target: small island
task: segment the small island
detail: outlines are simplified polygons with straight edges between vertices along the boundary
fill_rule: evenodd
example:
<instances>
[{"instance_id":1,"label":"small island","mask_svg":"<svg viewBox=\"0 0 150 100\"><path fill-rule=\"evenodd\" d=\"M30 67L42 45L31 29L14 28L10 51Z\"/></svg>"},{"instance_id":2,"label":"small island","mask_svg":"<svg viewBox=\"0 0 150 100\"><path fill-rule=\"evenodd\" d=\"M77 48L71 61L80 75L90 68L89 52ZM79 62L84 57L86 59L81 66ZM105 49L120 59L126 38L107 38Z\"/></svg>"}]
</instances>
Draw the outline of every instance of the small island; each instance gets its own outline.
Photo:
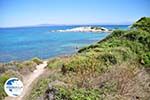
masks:
<instances>
[{"instance_id":1,"label":"small island","mask_svg":"<svg viewBox=\"0 0 150 100\"><path fill-rule=\"evenodd\" d=\"M110 32L112 31L108 29L103 27L93 26L83 26L81 27L76 27L71 29L61 30L53 30L50 32Z\"/></svg>"}]
</instances>

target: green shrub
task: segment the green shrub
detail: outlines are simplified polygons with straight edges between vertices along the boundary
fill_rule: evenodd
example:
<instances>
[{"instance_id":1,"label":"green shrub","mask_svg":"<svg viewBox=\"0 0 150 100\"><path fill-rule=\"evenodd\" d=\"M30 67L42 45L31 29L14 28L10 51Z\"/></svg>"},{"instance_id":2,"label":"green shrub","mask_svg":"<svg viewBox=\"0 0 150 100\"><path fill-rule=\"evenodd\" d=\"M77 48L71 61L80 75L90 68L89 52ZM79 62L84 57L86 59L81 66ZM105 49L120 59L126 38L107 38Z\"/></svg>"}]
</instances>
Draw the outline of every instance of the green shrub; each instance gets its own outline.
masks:
<instances>
[{"instance_id":1,"label":"green shrub","mask_svg":"<svg viewBox=\"0 0 150 100\"><path fill-rule=\"evenodd\" d=\"M120 38L121 36L125 34L126 31L120 30L116 30L112 32L110 36L109 34L108 38L107 36L106 39L114 38L117 37L115 38Z\"/></svg>"},{"instance_id":2,"label":"green shrub","mask_svg":"<svg viewBox=\"0 0 150 100\"><path fill-rule=\"evenodd\" d=\"M0 64L0 75L6 71L6 67L2 64Z\"/></svg>"},{"instance_id":3,"label":"green shrub","mask_svg":"<svg viewBox=\"0 0 150 100\"><path fill-rule=\"evenodd\" d=\"M42 60L36 57L31 60L36 63L38 65L43 63Z\"/></svg>"},{"instance_id":4,"label":"green shrub","mask_svg":"<svg viewBox=\"0 0 150 100\"><path fill-rule=\"evenodd\" d=\"M38 100L36 99L42 95L42 93L44 93L47 88L48 84L50 81L51 80L47 78L43 78L42 80L41 78L33 88L33 90L32 90L30 95L27 97L27 100Z\"/></svg>"},{"instance_id":5,"label":"green shrub","mask_svg":"<svg viewBox=\"0 0 150 100\"><path fill-rule=\"evenodd\" d=\"M122 35L124 35L126 31L120 30L116 30L114 31L109 35L105 38L99 41L98 44L100 44L100 45L107 42L108 41L112 40L113 39L117 39L115 38L119 39Z\"/></svg>"},{"instance_id":6,"label":"green shrub","mask_svg":"<svg viewBox=\"0 0 150 100\"><path fill-rule=\"evenodd\" d=\"M92 89L78 88L66 89L68 88L59 87L58 89L58 93L56 95L56 100L100 100L101 98L100 97L100 93L98 89Z\"/></svg>"},{"instance_id":7,"label":"green shrub","mask_svg":"<svg viewBox=\"0 0 150 100\"><path fill-rule=\"evenodd\" d=\"M107 40L109 41L105 42L99 46L105 49L107 49L111 47L117 47L122 46L121 42L122 44L122 40L116 39L110 39L112 40Z\"/></svg>"},{"instance_id":8,"label":"green shrub","mask_svg":"<svg viewBox=\"0 0 150 100\"><path fill-rule=\"evenodd\" d=\"M9 70L18 71L17 64L17 62L8 62L10 63L6 63L0 64L0 74L2 74Z\"/></svg>"},{"instance_id":9,"label":"green shrub","mask_svg":"<svg viewBox=\"0 0 150 100\"><path fill-rule=\"evenodd\" d=\"M59 68L57 67L61 68L63 64L63 62L60 58L56 58L48 61L48 66L47 64L48 68Z\"/></svg>"},{"instance_id":10,"label":"green shrub","mask_svg":"<svg viewBox=\"0 0 150 100\"><path fill-rule=\"evenodd\" d=\"M142 17L142 18L135 22L131 27L131 29L143 30L144 31L150 32L150 17Z\"/></svg>"},{"instance_id":11,"label":"green shrub","mask_svg":"<svg viewBox=\"0 0 150 100\"><path fill-rule=\"evenodd\" d=\"M36 69L36 65L37 65L35 62L31 61L23 61L25 62L18 63L17 66L19 72L24 75L27 74L31 73L32 72Z\"/></svg>"},{"instance_id":12,"label":"green shrub","mask_svg":"<svg viewBox=\"0 0 150 100\"><path fill-rule=\"evenodd\" d=\"M12 69L8 70L0 76L5 76L10 78L11 77L15 77L20 79L21 81L23 79L21 74L17 71L11 70Z\"/></svg>"},{"instance_id":13,"label":"green shrub","mask_svg":"<svg viewBox=\"0 0 150 100\"><path fill-rule=\"evenodd\" d=\"M146 68L150 68L150 52L146 52L148 53L144 53L141 58L141 62L145 67Z\"/></svg>"},{"instance_id":14,"label":"green shrub","mask_svg":"<svg viewBox=\"0 0 150 100\"><path fill-rule=\"evenodd\" d=\"M5 96L6 98L7 95L4 90L4 86L5 82L9 79L9 77L5 75L1 76L0 77L0 100L3 100Z\"/></svg>"},{"instance_id":15,"label":"green shrub","mask_svg":"<svg viewBox=\"0 0 150 100\"><path fill-rule=\"evenodd\" d=\"M142 31L138 30L140 31L134 30L133 30L126 32L126 34L124 36L127 40L136 41L141 43L145 45L149 44L150 43L149 40L150 38L148 38L150 35L148 32Z\"/></svg>"},{"instance_id":16,"label":"green shrub","mask_svg":"<svg viewBox=\"0 0 150 100\"><path fill-rule=\"evenodd\" d=\"M78 53L81 53L87 51L87 50L95 48L99 46L99 44L93 44L87 47L84 47L79 50L78 49Z\"/></svg>"},{"instance_id":17,"label":"green shrub","mask_svg":"<svg viewBox=\"0 0 150 100\"><path fill-rule=\"evenodd\" d=\"M147 48L144 48L146 47L142 44L138 42L132 41L122 41L125 43L121 44L126 47L129 47L133 53L135 53L139 55L144 52Z\"/></svg>"},{"instance_id":18,"label":"green shrub","mask_svg":"<svg viewBox=\"0 0 150 100\"><path fill-rule=\"evenodd\" d=\"M141 33L138 31L131 31L127 32L127 34L123 37L127 37L125 38L132 41L138 40L139 37L137 36Z\"/></svg>"},{"instance_id":19,"label":"green shrub","mask_svg":"<svg viewBox=\"0 0 150 100\"><path fill-rule=\"evenodd\" d=\"M101 66L101 62L97 60L94 56L95 55L91 56L89 55L88 57L88 54L84 55L86 56L76 55L78 56L73 56L70 60L69 62L65 63L65 65L64 65L67 71L78 72L83 73L87 72L86 73L90 72L88 73L93 73L97 71L97 72L101 72L99 71L103 70L103 66Z\"/></svg>"},{"instance_id":20,"label":"green shrub","mask_svg":"<svg viewBox=\"0 0 150 100\"><path fill-rule=\"evenodd\" d=\"M101 56L101 58L104 62L104 63L109 65L112 64L117 64L117 60L115 56L111 54L105 54Z\"/></svg>"},{"instance_id":21,"label":"green shrub","mask_svg":"<svg viewBox=\"0 0 150 100\"><path fill-rule=\"evenodd\" d=\"M149 49L150 52L150 35L146 37L145 40Z\"/></svg>"}]
</instances>

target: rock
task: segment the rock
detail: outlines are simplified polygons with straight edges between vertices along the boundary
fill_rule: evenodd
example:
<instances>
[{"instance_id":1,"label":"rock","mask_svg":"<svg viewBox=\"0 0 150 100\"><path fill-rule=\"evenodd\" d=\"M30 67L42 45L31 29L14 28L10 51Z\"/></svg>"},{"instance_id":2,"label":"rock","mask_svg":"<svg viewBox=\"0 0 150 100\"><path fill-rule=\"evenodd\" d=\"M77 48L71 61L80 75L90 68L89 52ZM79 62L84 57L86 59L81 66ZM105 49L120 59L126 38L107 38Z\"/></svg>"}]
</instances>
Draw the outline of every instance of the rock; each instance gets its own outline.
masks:
<instances>
[{"instance_id":1,"label":"rock","mask_svg":"<svg viewBox=\"0 0 150 100\"><path fill-rule=\"evenodd\" d=\"M105 83L103 82L99 84L99 88L103 88L105 85Z\"/></svg>"},{"instance_id":2,"label":"rock","mask_svg":"<svg viewBox=\"0 0 150 100\"><path fill-rule=\"evenodd\" d=\"M63 63L61 70L61 71L63 74L64 76L66 74L67 70L67 69Z\"/></svg>"},{"instance_id":3,"label":"rock","mask_svg":"<svg viewBox=\"0 0 150 100\"><path fill-rule=\"evenodd\" d=\"M91 26L85 26L83 27L76 27L71 29L61 30L54 30L50 32L112 32L108 29L103 27Z\"/></svg>"},{"instance_id":4,"label":"rock","mask_svg":"<svg viewBox=\"0 0 150 100\"><path fill-rule=\"evenodd\" d=\"M56 88L55 88L50 84L48 84L48 89L45 91L44 100L55 100L55 96L58 91Z\"/></svg>"}]
</instances>

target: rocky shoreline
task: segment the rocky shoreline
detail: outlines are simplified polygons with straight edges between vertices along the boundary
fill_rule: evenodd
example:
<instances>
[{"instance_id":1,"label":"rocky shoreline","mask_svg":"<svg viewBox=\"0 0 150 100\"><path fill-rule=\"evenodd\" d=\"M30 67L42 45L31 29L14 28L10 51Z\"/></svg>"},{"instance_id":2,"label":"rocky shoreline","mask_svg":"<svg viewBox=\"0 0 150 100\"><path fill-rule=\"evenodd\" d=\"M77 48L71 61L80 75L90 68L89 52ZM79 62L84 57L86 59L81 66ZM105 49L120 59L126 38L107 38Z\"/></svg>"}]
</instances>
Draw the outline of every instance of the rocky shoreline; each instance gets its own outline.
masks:
<instances>
[{"instance_id":1,"label":"rocky shoreline","mask_svg":"<svg viewBox=\"0 0 150 100\"><path fill-rule=\"evenodd\" d=\"M63 30L53 30L50 32L112 32L112 30L106 29L108 28L94 26L85 26L83 27L82 25L81 27L77 27L69 29Z\"/></svg>"}]
</instances>

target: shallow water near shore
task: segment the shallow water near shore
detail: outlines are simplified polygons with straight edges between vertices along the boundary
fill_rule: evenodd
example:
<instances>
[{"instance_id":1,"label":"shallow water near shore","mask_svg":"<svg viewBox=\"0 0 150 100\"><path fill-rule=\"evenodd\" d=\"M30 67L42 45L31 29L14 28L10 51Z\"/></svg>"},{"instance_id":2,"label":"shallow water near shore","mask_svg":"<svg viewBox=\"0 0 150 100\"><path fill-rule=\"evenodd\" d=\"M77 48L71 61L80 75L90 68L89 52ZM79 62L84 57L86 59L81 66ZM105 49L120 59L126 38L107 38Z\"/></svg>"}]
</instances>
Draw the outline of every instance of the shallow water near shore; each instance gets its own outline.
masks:
<instances>
[{"instance_id":1,"label":"shallow water near shore","mask_svg":"<svg viewBox=\"0 0 150 100\"><path fill-rule=\"evenodd\" d=\"M63 30L73 28L79 26L41 26L39 27L30 27L10 28L0 28L0 62L20 61L30 59L34 57L38 57L44 59L50 58L51 57L55 57L59 55L68 55L77 52L77 48L81 48L85 46L87 46L96 42L106 37L110 33L93 33L89 32L85 33L79 32L62 32L64 33L58 32L49 32L52 30ZM127 29L128 27L128 25L101 25L101 26L109 29L113 29L117 28L122 29Z\"/></svg>"}]
</instances>

